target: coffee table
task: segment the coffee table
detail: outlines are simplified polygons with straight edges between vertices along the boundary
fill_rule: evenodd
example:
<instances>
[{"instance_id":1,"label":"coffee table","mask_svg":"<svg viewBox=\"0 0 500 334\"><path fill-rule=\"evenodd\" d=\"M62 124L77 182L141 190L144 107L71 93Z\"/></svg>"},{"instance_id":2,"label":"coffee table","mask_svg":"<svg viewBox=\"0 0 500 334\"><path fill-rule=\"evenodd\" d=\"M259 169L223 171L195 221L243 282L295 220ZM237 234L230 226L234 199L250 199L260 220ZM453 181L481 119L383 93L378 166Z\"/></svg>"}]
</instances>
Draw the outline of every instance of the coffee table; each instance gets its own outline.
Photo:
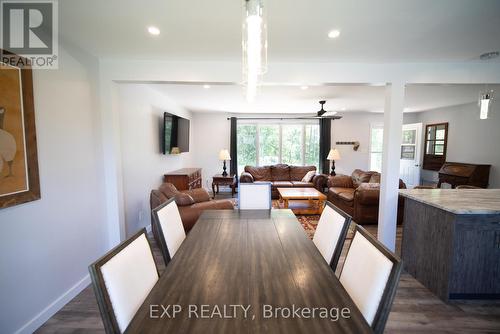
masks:
<instances>
[{"instance_id":1,"label":"coffee table","mask_svg":"<svg viewBox=\"0 0 500 334\"><path fill-rule=\"evenodd\" d=\"M321 214L323 210L325 202L327 198L323 193L314 188L277 188L280 196L280 201L284 201L284 208L288 209L289 208L296 214ZM290 208L290 201L294 201L295 203Z\"/></svg>"}]
</instances>

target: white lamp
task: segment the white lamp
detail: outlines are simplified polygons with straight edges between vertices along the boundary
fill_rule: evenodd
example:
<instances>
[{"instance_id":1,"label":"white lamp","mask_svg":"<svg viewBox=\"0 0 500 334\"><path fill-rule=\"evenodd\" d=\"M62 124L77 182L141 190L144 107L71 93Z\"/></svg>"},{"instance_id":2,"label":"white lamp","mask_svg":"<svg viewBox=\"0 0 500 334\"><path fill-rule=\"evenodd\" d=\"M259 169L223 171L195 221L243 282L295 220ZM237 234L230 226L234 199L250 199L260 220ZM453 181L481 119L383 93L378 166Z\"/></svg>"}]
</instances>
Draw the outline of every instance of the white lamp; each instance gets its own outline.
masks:
<instances>
[{"instance_id":1,"label":"white lamp","mask_svg":"<svg viewBox=\"0 0 500 334\"><path fill-rule=\"evenodd\" d=\"M336 175L335 170L335 160L339 160L341 159L339 151L335 148L332 148L329 152L327 159L328 160L332 161L332 169L330 175L334 176Z\"/></svg>"},{"instance_id":2,"label":"white lamp","mask_svg":"<svg viewBox=\"0 0 500 334\"><path fill-rule=\"evenodd\" d=\"M229 153L227 149L221 149L219 153L219 160L223 161L223 171L222 176L226 176L228 175L226 171L226 160L231 160L230 154Z\"/></svg>"}]
</instances>

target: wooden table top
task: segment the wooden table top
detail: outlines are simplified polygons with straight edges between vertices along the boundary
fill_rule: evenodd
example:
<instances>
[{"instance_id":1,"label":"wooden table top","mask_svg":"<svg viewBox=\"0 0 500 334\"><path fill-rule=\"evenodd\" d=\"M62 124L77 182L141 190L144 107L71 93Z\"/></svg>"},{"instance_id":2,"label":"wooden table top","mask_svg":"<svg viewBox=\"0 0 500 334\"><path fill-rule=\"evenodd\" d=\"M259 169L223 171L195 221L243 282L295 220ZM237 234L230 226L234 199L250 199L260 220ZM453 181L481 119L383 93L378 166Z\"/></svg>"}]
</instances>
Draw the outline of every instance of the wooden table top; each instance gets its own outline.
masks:
<instances>
[{"instance_id":1,"label":"wooden table top","mask_svg":"<svg viewBox=\"0 0 500 334\"><path fill-rule=\"evenodd\" d=\"M319 199L324 200L328 197L316 189L314 188L277 188L278 191L283 199Z\"/></svg>"},{"instance_id":2,"label":"wooden table top","mask_svg":"<svg viewBox=\"0 0 500 334\"><path fill-rule=\"evenodd\" d=\"M175 255L128 327L126 333L287 333L371 333L371 329L313 243L309 240L291 210L244 211L232 210L209 210L204 212ZM265 318L275 313L278 307L284 307L293 312L292 306L302 309L295 318L286 318L287 311L278 311L278 317ZM326 308L330 315L315 310L315 318L305 318L303 314L306 307L313 313L313 308ZM351 311L348 319L346 310L342 318L341 313L345 307ZM173 319L173 307L179 311ZM161 305L169 311L165 314ZM247 309L246 314L239 305ZM332 322L337 313L339 318Z\"/></svg>"},{"instance_id":3,"label":"wooden table top","mask_svg":"<svg viewBox=\"0 0 500 334\"><path fill-rule=\"evenodd\" d=\"M219 179L228 180L235 180L235 176L234 174L232 175L223 176L222 174L217 174L213 176L214 181L215 180Z\"/></svg>"}]
</instances>

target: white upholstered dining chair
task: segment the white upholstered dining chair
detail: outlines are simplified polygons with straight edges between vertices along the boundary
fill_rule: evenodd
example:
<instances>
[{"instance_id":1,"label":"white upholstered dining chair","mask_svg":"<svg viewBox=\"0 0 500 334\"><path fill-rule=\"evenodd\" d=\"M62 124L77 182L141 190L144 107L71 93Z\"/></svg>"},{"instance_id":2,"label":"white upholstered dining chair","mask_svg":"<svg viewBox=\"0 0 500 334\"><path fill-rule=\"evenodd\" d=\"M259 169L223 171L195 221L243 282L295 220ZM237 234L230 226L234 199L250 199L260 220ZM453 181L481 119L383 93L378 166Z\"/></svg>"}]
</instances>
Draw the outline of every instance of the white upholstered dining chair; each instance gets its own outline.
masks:
<instances>
[{"instance_id":1,"label":"white upholstered dining chair","mask_svg":"<svg viewBox=\"0 0 500 334\"><path fill-rule=\"evenodd\" d=\"M150 245L146 236L146 230L143 229L136 234L113 249L101 258L89 266L90 274L106 333L123 333L139 308L160 277L154 260Z\"/></svg>"},{"instance_id":2,"label":"white upholstered dining chair","mask_svg":"<svg viewBox=\"0 0 500 334\"><path fill-rule=\"evenodd\" d=\"M352 217L329 202L326 203L318 223L317 228L314 234L313 241L316 246L324 258L331 267L334 272L335 272L342 250L346 236Z\"/></svg>"},{"instance_id":3,"label":"white upholstered dining chair","mask_svg":"<svg viewBox=\"0 0 500 334\"><path fill-rule=\"evenodd\" d=\"M365 229L356 224L355 233L349 248L340 276L340 281L361 312L368 323L376 333L382 333L384 329L389 314L399 281L402 268L401 260L370 234Z\"/></svg>"},{"instance_id":4,"label":"white upholstered dining chair","mask_svg":"<svg viewBox=\"0 0 500 334\"><path fill-rule=\"evenodd\" d=\"M167 265L175 254L184 240L186 236L178 208L174 197L152 210L154 222L159 235L161 252L164 259L165 265Z\"/></svg>"},{"instance_id":5,"label":"white upholstered dining chair","mask_svg":"<svg viewBox=\"0 0 500 334\"><path fill-rule=\"evenodd\" d=\"M265 182L261 182L257 183L239 183L238 190L238 208L241 210L269 210L272 208L271 195L271 183Z\"/></svg>"}]
</instances>

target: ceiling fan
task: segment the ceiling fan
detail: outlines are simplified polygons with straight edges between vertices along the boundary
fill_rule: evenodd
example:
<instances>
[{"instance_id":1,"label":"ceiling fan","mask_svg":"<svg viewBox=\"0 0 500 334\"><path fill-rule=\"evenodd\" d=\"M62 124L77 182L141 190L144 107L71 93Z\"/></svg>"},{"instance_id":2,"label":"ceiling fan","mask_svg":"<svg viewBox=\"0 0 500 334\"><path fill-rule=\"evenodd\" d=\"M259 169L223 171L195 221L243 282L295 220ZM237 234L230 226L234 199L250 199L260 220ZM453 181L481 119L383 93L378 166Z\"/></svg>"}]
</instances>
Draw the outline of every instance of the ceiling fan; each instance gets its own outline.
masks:
<instances>
[{"instance_id":1,"label":"ceiling fan","mask_svg":"<svg viewBox=\"0 0 500 334\"><path fill-rule=\"evenodd\" d=\"M320 102L321 108L317 113L317 118L323 118L336 119L340 119L343 117L341 116L336 116L337 111L328 111L324 109L324 106L326 102L325 100L318 101Z\"/></svg>"}]
</instances>

